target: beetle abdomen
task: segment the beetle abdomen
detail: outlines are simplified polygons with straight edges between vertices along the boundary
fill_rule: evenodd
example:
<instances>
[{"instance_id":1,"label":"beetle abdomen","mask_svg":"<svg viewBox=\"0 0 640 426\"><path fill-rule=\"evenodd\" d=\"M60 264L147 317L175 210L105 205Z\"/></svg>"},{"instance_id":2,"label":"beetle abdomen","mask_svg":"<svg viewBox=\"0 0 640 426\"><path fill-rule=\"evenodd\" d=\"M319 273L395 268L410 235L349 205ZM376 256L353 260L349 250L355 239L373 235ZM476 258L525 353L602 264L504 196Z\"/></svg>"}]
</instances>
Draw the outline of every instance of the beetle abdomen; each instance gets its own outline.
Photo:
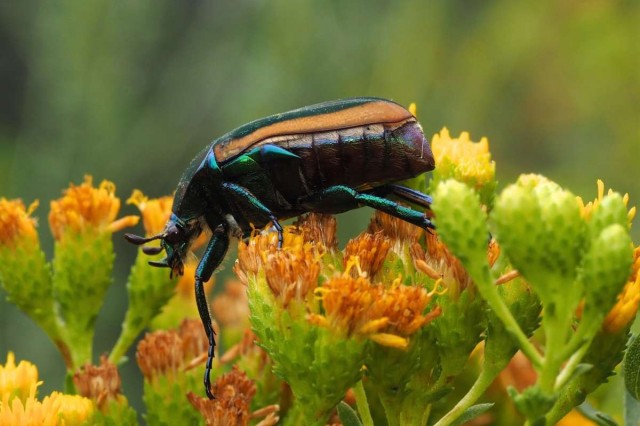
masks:
<instances>
[{"instance_id":1,"label":"beetle abdomen","mask_svg":"<svg viewBox=\"0 0 640 426\"><path fill-rule=\"evenodd\" d=\"M434 169L434 163L432 153L419 124L412 118L399 123L387 124L374 124L318 133L291 135L284 137L271 138L260 143L276 145L289 151L298 156L300 160L266 161L261 164L268 173L274 188L278 191L290 202L294 203L298 199L335 185L344 185L359 190L366 190L389 182L407 179Z\"/></svg>"}]
</instances>

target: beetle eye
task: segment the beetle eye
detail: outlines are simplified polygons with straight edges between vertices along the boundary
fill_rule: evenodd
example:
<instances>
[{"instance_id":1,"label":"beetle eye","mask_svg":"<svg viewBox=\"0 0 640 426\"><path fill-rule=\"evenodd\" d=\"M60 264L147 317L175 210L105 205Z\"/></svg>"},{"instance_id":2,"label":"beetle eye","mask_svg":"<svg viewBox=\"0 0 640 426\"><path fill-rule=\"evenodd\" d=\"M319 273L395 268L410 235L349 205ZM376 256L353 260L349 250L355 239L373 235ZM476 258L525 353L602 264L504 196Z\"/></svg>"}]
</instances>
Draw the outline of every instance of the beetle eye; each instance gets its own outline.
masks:
<instances>
[{"instance_id":1,"label":"beetle eye","mask_svg":"<svg viewBox=\"0 0 640 426\"><path fill-rule=\"evenodd\" d=\"M165 233L165 235L164 239L167 243L172 244L181 243L184 239L184 233L181 228L178 227L174 225L172 225Z\"/></svg>"}]
</instances>

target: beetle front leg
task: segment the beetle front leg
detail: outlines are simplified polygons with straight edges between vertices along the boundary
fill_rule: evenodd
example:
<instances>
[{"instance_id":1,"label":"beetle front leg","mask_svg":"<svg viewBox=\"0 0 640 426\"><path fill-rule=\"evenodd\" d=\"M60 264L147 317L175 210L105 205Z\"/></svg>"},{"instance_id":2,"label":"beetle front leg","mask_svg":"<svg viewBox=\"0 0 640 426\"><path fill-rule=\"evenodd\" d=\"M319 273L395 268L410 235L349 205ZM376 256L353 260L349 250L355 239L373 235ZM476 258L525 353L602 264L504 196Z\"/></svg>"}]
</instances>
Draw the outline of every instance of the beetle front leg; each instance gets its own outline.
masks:
<instances>
[{"instance_id":1,"label":"beetle front leg","mask_svg":"<svg viewBox=\"0 0 640 426\"><path fill-rule=\"evenodd\" d=\"M209 242L196 270L195 279L195 291L196 301L200 317L208 339L209 344L208 355L203 379L206 393L210 399L215 399L211 389L210 372L211 372L215 346L215 333L212 325L212 321L208 303L204 289L204 283L208 281L225 256L229 243L228 228L224 225L219 225L213 232L212 237Z\"/></svg>"},{"instance_id":2,"label":"beetle front leg","mask_svg":"<svg viewBox=\"0 0 640 426\"><path fill-rule=\"evenodd\" d=\"M225 191L226 195L232 199L239 205L244 207L250 210L255 211L261 214L272 222L278 234L278 249L281 249L283 245L283 229L276 216L272 213L270 209L266 206L247 189L242 186L233 183L226 182L221 185Z\"/></svg>"}]
</instances>

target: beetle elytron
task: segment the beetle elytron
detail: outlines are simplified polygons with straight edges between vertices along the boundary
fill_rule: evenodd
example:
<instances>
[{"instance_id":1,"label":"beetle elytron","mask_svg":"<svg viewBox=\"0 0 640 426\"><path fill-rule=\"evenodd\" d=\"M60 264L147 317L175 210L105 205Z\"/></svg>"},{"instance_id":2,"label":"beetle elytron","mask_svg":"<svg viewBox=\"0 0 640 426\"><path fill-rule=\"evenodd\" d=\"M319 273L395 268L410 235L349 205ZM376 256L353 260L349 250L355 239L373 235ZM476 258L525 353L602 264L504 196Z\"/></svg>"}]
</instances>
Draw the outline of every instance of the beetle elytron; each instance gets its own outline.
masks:
<instances>
[{"instance_id":1,"label":"beetle elytron","mask_svg":"<svg viewBox=\"0 0 640 426\"><path fill-rule=\"evenodd\" d=\"M225 256L231 235L249 236L251 230L272 223L278 234L278 247L282 245L283 238L280 220L311 212L335 214L363 206L369 206L426 229L433 226L423 213L401 205L384 197L390 196L426 207L432 202L429 196L393 183L430 171L435 167L433 155L419 123L407 109L391 101L378 98L354 98L323 103L264 118L244 125L213 141L194 158L180 180L174 198L171 217L162 233L148 238L127 234L127 240L138 245L157 239L161 240L161 247L143 249L148 255L165 251L167 256L160 262L149 262L154 266L171 268L172 273L182 274L184 260L194 240L207 228L213 233L198 265L195 276L195 290L198 310L210 343L204 378L205 389L209 398L214 398L210 388L210 372L216 343L203 284L208 281Z\"/></svg>"}]
</instances>

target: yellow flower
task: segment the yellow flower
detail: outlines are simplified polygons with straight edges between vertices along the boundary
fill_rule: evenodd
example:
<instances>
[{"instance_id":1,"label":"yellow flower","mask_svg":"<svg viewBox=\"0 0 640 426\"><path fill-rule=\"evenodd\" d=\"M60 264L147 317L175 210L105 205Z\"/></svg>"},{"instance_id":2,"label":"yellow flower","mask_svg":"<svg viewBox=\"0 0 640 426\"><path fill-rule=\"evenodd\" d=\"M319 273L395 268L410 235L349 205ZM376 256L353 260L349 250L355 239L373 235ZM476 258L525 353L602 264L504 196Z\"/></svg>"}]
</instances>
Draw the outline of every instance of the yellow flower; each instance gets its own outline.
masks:
<instances>
[{"instance_id":1,"label":"yellow flower","mask_svg":"<svg viewBox=\"0 0 640 426\"><path fill-rule=\"evenodd\" d=\"M28 246L34 246L37 242L36 219L30 217L33 212L38 206L38 200L34 201L27 209L21 200L8 200L3 197L0 200L0 245L5 246L14 246L18 240L26 242Z\"/></svg>"},{"instance_id":2,"label":"yellow flower","mask_svg":"<svg viewBox=\"0 0 640 426\"><path fill-rule=\"evenodd\" d=\"M424 312L432 297L424 288L401 285L397 282L388 288L382 284L372 284L366 276L353 277L350 272L351 267L347 267L346 273L331 279L316 290L316 294L321 298L325 315L311 314L307 316L311 323L333 329L348 337L352 336L371 339L382 345L405 349L408 345L408 337L441 313L438 307L426 315Z\"/></svg>"},{"instance_id":3,"label":"yellow flower","mask_svg":"<svg viewBox=\"0 0 640 426\"><path fill-rule=\"evenodd\" d=\"M598 178L597 183L597 195L596 199L585 204L581 197L576 197L580 206L581 212L583 217L588 221L591 217L593 213L599 206L605 195L605 189L604 182ZM630 227L632 221L635 216L637 210L635 206L630 208L627 214L627 218ZM624 206L628 207L629 198L629 194L627 192L623 197ZM611 188L608 190L608 194L612 194L614 192Z\"/></svg>"},{"instance_id":4,"label":"yellow flower","mask_svg":"<svg viewBox=\"0 0 640 426\"><path fill-rule=\"evenodd\" d=\"M15 357L13 352L9 352L7 356L7 361L5 365L0 365L0 397L4 398L5 396L10 399L16 397L22 401L26 400L33 386L38 386L43 382L38 382L38 371L36 366L27 361L20 361L18 365L15 364ZM5 424L1 422L0 424Z\"/></svg>"},{"instance_id":5,"label":"yellow flower","mask_svg":"<svg viewBox=\"0 0 640 426\"><path fill-rule=\"evenodd\" d=\"M172 201L172 197L167 196L151 199L144 195L141 191L136 189L125 203L135 205L140 211L142 215L143 225L147 236L155 235L162 232L171 214Z\"/></svg>"},{"instance_id":6,"label":"yellow flower","mask_svg":"<svg viewBox=\"0 0 640 426\"><path fill-rule=\"evenodd\" d=\"M0 405L0 424L4 426L67 426L87 424L94 411L94 406L91 400L77 395L66 395L55 391L41 402L35 398L36 388L35 383L31 388L29 395L25 402L17 398L10 401L8 395L3 395Z\"/></svg>"},{"instance_id":7,"label":"yellow flower","mask_svg":"<svg viewBox=\"0 0 640 426\"><path fill-rule=\"evenodd\" d=\"M492 161L487 138L482 138L478 144L471 141L468 132L462 132L458 138L451 138L448 129L443 128L440 133L433 136L432 143L432 149L437 166L436 172L447 178L451 177L462 182L469 184L478 189L495 180L495 162Z\"/></svg>"},{"instance_id":8,"label":"yellow flower","mask_svg":"<svg viewBox=\"0 0 640 426\"><path fill-rule=\"evenodd\" d=\"M115 196L115 186L112 182L104 180L97 189L92 184L92 177L87 175L81 185L77 186L71 184L60 199L51 202L51 210L49 216L49 222L54 238L59 241L66 232L80 233L91 230L99 232L116 232L126 227L135 225L140 219L136 216L127 216L116 220L120 207L120 199Z\"/></svg>"},{"instance_id":9,"label":"yellow flower","mask_svg":"<svg viewBox=\"0 0 640 426\"><path fill-rule=\"evenodd\" d=\"M635 248L634 253L634 259L632 272L629 279L625 285L622 291L618 296L617 302L605 318L603 325L604 331L614 334L622 330L633 321L636 315L640 301L640 246Z\"/></svg>"}]
</instances>

